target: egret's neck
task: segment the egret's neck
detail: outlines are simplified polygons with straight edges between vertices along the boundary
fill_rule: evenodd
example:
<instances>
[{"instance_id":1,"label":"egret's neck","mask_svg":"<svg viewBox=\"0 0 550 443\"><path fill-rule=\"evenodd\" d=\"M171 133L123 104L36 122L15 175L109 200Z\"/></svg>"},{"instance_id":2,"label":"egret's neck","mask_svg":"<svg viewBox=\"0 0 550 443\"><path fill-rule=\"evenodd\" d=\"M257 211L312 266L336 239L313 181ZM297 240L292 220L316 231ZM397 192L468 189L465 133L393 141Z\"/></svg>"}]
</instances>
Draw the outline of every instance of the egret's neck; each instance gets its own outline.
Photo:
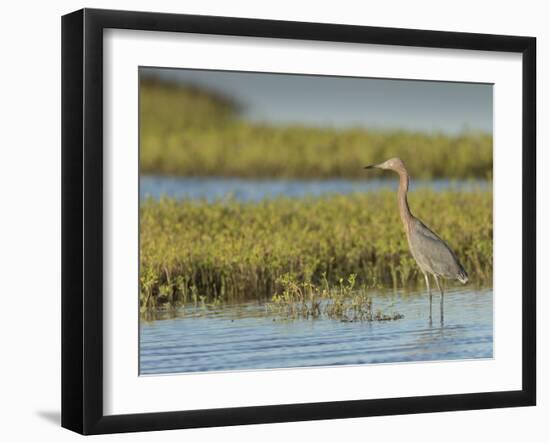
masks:
<instances>
[{"instance_id":1,"label":"egret's neck","mask_svg":"<svg viewBox=\"0 0 550 443\"><path fill-rule=\"evenodd\" d=\"M406 231L408 235L412 219L412 215L410 211L407 199L407 194L409 183L409 178L406 170L398 170L400 181L398 191L398 203L400 215Z\"/></svg>"}]
</instances>

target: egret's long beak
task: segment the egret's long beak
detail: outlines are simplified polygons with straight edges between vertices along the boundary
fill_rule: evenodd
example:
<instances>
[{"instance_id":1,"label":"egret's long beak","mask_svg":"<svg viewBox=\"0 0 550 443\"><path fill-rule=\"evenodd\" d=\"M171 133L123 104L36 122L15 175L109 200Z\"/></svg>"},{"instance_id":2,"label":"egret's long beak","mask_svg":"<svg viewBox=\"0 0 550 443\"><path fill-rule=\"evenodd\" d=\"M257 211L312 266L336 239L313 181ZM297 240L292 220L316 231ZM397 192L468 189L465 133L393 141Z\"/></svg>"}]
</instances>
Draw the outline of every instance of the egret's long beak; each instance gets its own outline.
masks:
<instances>
[{"instance_id":1,"label":"egret's long beak","mask_svg":"<svg viewBox=\"0 0 550 443\"><path fill-rule=\"evenodd\" d=\"M378 168L378 165L376 164L372 164L374 165L369 165L364 167L364 169L369 169Z\"/></svg>"}]
</instances>

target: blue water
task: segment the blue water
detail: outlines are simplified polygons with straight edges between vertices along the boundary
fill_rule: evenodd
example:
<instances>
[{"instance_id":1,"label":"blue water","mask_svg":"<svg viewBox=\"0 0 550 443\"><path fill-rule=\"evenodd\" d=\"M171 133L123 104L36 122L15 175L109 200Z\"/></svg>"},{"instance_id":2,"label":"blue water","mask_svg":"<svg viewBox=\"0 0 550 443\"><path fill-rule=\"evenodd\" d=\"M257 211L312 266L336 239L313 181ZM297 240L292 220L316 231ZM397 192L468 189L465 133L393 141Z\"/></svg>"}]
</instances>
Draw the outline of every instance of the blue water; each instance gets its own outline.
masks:
<instances>
[{"instance_id":1,"label":"blue water","mask_svg":"<svg viewBox=\"0 0 550 443\"><path fill-rule=\"evenodd\" d=\"M226 305L215 309L189 308L173 313L159 313L156 321L140 320L140 374L162 374L204 371L217 371L382 363L487 358L493 357L493 290L467 287L447 291L445 298L445 315L443 325L439 317L439 297L434 295L433 320L429 320L428 298L424 293L409 294L399 293L374 295L374 310L380 309L385 313L397 312L404 315L404 319L382 322L345 322L327 319L285 320L272 313L261 303Z\"/></svg>"},{"instance_id":2,"label":"blue water","mask_svg":"<svg viewBox=\"0 0 550 443\"><path fill-rule=\"evenodd\" d=\"M140 176L140 199L150 197L157 199L163 196L181 199L204 199L211 201L228 198L233 198L240 201L257 201L267 198L274 198L279 196L294 197L317 196L336 193L341 194L348 194L358 192L370 192L382 189L396 189L398 181L387 179L374 179L361 181L345 180L251 180L232 178L194 178L151 176ZM465 190L488 189L492 186L491 182L483 180L459 180L437 179L428 181L418 180L412 180L410 184L410 190L426 187L436 191L443 191L449 189Z\"/></svg>"}]
</instances>

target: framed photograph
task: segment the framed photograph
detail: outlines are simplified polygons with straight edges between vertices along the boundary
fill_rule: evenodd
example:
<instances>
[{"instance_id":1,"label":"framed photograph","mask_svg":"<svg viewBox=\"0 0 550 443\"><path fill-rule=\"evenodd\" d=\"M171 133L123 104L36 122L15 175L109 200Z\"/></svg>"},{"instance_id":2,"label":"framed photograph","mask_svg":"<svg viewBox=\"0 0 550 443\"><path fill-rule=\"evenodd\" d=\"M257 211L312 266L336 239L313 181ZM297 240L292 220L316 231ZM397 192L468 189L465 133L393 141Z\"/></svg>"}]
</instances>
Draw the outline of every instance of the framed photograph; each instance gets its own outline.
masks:
<instances>
[{"instance_id":1,"label":"framed photograph","mask_svg":"<svg viewBox=\"0 0 550 443\"><path fill-rule=\"evenodd\" d=\"M536 253L535 38L221 17L83 9L62 17L62 426L83 434L93 434L536 405Z\"/></svg>"}]
</instances>

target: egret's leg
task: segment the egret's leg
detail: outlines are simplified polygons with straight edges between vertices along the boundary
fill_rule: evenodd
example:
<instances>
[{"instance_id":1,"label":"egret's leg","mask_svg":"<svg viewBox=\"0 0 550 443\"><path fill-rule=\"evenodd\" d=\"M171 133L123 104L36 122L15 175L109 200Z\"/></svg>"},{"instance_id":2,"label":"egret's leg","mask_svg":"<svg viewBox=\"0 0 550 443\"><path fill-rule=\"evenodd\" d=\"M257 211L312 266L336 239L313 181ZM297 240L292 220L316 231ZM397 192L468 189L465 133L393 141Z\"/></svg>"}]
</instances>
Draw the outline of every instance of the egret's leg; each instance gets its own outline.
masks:
<instances>
[{"instance_id":1,"label":"egret's leg","mask_svg":"<svg viewBox=\"0 0 550 443\"><path fill-rule=\"evenodd\" d=\"M432 295L429 280L428 274L424 273L425 280L428 294L429 298L429 316L430 322L432 319Z\"/></svg>"},{"instance_id":2,"label":"egret's leg","mask_svg":"<svg viewBox=\"0 0 550 443\"><path fill-rule=\"evenodd\" d=\"M434 276L437 286L441 294L440 303L440 319L441 323L443 323L444 317L444 292L437 276Z\"/></svg>"}]
</instances>

